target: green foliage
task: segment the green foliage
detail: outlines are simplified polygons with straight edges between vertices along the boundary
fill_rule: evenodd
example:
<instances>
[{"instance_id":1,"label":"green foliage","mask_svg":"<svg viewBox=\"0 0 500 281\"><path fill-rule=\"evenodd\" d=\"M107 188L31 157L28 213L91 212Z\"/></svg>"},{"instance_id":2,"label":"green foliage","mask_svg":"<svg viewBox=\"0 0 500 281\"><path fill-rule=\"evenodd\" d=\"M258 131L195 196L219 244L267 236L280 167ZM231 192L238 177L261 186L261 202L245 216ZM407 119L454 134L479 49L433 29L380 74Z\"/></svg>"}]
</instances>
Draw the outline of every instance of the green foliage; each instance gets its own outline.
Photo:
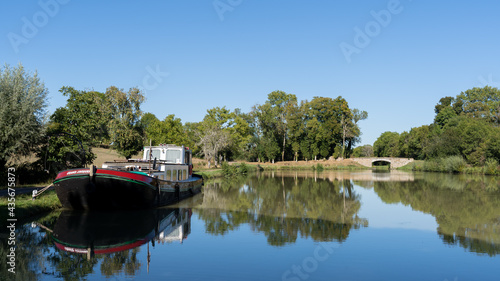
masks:
<instances>
[{"instance_id":1,"label":"green foliage","mask_svg":"<svg viewBox=\"0 0 500 281\"><path fill-rule=\"evenodd\" d=\"M166 116L163 121L159 121L152 113L147 113L142 116L141 122L142 125L146 134L145 145L149 145L149 141L152 140L152 145L167 144L184 145L192 148L193 142L189 140L187 134L183 125L180 118L176 118L173 114Z\"/></svg>"},{"instance_id":2,"label":"green foliage","mask_svg":"<svg viewBox=\"0 0 500 281\"><path fill-rule=\"evenodd\" d=\"M380 156L406 157L423 160L436 159L447 159L445 164L457 163L461 162L449 160L459 158L446 158L452 156L461 156L467 163L477 167L485 165L485 161L489 158L500 161L500 129L499 125L500 111L500 90L487 86L483 88L474 88L461 93L455 97L443 97L435 107L436 116L433 124L421 126L402 133L398 137L395 133L385 132L379 137L374 144L375 155ZM428 161L426 170L443 170L447 171L452 170L456 172L455 168L446 169L434 167L435 161ZM477 173L481 171L467 166L461 171Z\"/></svg>"},{"instance_id":3,"label":"green foliage","mask_svg":"<svg viewBox=\"0 0 500 281\"><path fill-rule=\"evenodd\" d=\"M374 155L374 151L372 146L370 145L363 145L365 146L355 147L351 156L354 157L373 157Z\"/></svg>"},{"instance_id":4,"label":"green foliage","mask_svg":"<svg viewBox=\"0 0 500 281\"><path fill-rule=\"evenodd\" d=\"M488 86L486 86L482 88L477 88L475 87L459 94L456 98L457 101L462 104L463 115L464 114L469 117L481 119L497 124L500 124L500 89Z\"/></svg>"},{"instance_id":5,"label":"green foliage","mask_svg":"<svg viewBox=\"0 0 500 281\"><path fill-rule=\"evenodd\" d=\"M92 163L96 156L92 151L90 147L109 143L109 130L108 126L111 116L109 110L107 97L102 93L94 91L80 91L70 87L62 87L59 92L64 96L68 97L67 102L65 107L57 108L53 114L51 115L47 133L48 137L45 144L38 153L39 157L44 160L44 165L52 174L67 169L80 167Z\"/></svg>"},{"instance_id":6,"label":"green foliage","mask_svg":"<svg viewBox=\"0 0 500 281\"><path fill-rule=\"evenodd\" d=\"M0 169L3 169L4 166L11 157L27 156L37 148L43 140L44 132L45 134L44 119L46 117L47 95L47 90L42 82L39 78L36 72L34 74L27 72L21 64L16 67L11 67L7 65L0 69Z\"/></svg>"},{"instance_id":7,"label":"green foliage","mask_svg":"<svg viewBox=\"0 0 500 281\"><path fill-rule=\"evenodd\" d=\"M127 93L113 85L106 90L106 96L108 100L108 108L111 118L109 121L109 135L115 149L122 155L128 159L142 149L144 141L143 128L140 123L142 112L140 109L140 105L144 102L145 98L143 94L136 88L131 88Z\"/></svg>"},{"instance_id":8,"label":"green foliage","mask_svg":"<svg viewBox=\"0 0 500 281\"><path fill-rule=\"evenodd\" d=\"M483 169L484 174L491 175L495 175L499 174L499 164L497 160L495 159L490 158L486 160L485 165Z\"/></svg>"},{"instance_id":9,"label":"green foliage","mask_svg":"<svg viewBox=\"0 0 500 281\"><path fill-rule=\"evenodd\" d=\"M340 157L342 152L342 148L340 146L336 146L334 150L334 151L333 155L332 155L334 159L336 159Z\"/></svg>"},{"instance_id":10,"label":"green foliage","mask_svg":"<svg viewBox=\"0 0 500 281\"><path fill-rule=\"evenodd\" d=\"M225 177L229 177L237 175L242 175L247 174L250 168L244 163L242 163L238 165L231 165L227 162L223 162L221 166L222 172L222 173Z\"/></svg>"},{"instance_id":11,"label":"green foliage","mask_svg":"<svg viewBox=\"0 0 500 281\"><path fill-rule=\"evenodd\" d=\"M244 164L246 163L241 163L238 168L238 173L241 174L247 174L249 172L249 168L248 165Z\"/></svg>"},{"instance_id":12,"label":"green foliage","mask_svg":"<svg viewBox=\"0 0 500 281\"><path fill-rule=\"evenodd\" d=\"M463 171L466 166L466 162L462 156L450 156L442 160L444 170L451 173L458 173Z\"/></svg>"},{"instance_id":13,"label":"green foliage","mask_svg":"<svg viewBox=\"0 0 500 281\"><path fill-rule=\"evenodd\" d=\"M324 170L324 166L319 163L317 163L316 167L315 165L315 170L319 171L323 171Z\"/></svg>"},{"instance_id":14,"label":"green foliage","mask_svg":"<svg viewBox=\"0 0 500 281\"><path fill-rule=\"evenodd\" d=\"M288 135L289 131L289 123L294 122L290 120L293 119L292 115L297 105L297 99L295 95L286 93L282 91L273 91L268 96L268 100L262 105L258 105L254 107L254 114L256 117L260 132L266 140L260 143L273 149L273 154L276 147L282 152L282 161L284 161ZM272 156L274 160L274 155L267 155L268 158ZM275 142L277 144L272 144L271 142Z\"/></svg>"},{"instance_id":15,"label":"green foliage","mask_svg":"<svg viewBox=\"0 0 500 281\"><path fill-rule=\"evenodd\" d=\"M398 157L399 155L398 144L399 146L399 134L396 132L385 132L381 134L381 135L375 142L373 147L374 153L375 156L380 157Z\"/></svg>"},{"instance_id":16,"label":"green foliage","mask_svg":"<svg viewBox=\"0 0 500 281\"><path fill-rule=\"evenodd\" d=\"M223 175L227 177L233 175L237 173L237 167L229 164L226 162L222 162L221 167Z\"/></svg>"},{"instance_id":17,"label":"green foliage","mask_svg":"<svg viewBox=\"0 0 500 281\"><path fill-rule=\"evenodd\" d=\"M111 116L108 105L109 101L107 96L102 93L94 91L81 91L77 90L72 87L62 87L59 92L68 97L67 102L65 107L56 109L51 118L51 128L53 132L63 132L71 134L84 143L90 146L97 146L109 142L109 130L108 126Z\"/></svg>"}]
</instances>

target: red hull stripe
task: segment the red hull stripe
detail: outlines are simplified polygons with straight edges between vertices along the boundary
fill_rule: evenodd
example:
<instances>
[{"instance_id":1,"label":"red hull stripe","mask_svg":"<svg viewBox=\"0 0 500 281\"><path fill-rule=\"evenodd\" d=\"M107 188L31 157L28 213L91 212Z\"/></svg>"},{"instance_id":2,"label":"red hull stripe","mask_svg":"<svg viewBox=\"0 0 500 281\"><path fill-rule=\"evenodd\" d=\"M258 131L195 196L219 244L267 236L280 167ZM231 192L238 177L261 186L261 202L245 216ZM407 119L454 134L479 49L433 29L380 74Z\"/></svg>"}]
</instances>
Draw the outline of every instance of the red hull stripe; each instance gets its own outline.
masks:
<instances>
[{"instance_id":1,"label":"red hull stripe","mask_svg":"<svg viewBox=\"0 0 500 281\"><path fill-rule=\"evenodd\" d=\"M135 173L123 171L119 171L106 169L97 169L96 174L109 175L121 177L147 183L151 183L154 179L151 177ZM67 177L87 175L91 172L88 168L77 169L69 170L61 172L57 175L56 180L61 179Z\"/></svg>"},{"instance_id":2,"label":"red hull stripe","mask_svg":"<svg viewBox=\"0 0 500 281\"><path fill-rule=\"evenodd\" d=\"M107 254L131 249L142 245L149 241L149 240L145 239L141 239L131 244L110 248L104 249L94 249L94 253L97 254ZM86 254L89 250L84 248L79 248L69 247L64 245L57 242L54 242L57 248L64 251L69 252L75 253Z\"/></svg>"}]
</instances>

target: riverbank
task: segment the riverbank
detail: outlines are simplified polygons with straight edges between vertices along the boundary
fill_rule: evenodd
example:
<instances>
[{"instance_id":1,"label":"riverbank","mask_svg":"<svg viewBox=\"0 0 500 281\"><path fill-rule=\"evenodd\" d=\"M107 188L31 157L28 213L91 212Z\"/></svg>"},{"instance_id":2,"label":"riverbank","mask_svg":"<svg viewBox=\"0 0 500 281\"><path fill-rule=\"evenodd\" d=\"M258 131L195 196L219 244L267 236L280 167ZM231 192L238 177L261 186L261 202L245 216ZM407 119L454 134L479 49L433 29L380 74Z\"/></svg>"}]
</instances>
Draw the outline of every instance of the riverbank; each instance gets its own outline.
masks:
<instances>
[{"instance_id":1,"label":"riverbank","mask_svg":"<svg viewBox=\"0 0 500 281\"><path fill-rule=\"evenodd\" d=\"M7 219L17 219L18 222L26 222L27 219L36 215L56 210L62 208L62 206L54 190L46 192L35 200L32 200L31 194L21 194L14 197L16 201L8 201L9 197L0 197L0 210L3 210L0 213L0 220L2 224L7 222ZM12 202L16 204L13 209L12 207L14 205L7 205ZM10 216L10 213L14 214L14 216Z\"/></svg>"},{"instance_id":2,"label":"riverbank","mask_svg":"<svg viewBox=\"0 0 500 281\"><path fill-rule=\"evenodd\" d=\"M259 162L236 162L224 163L216 169L204 169L205 166L199 162L195 163L195 173L201 176L205 179L211 179L213 178L244 174L257 171L275 171L286 170L290 171L297 170L314 170L318 171L329 170L363 170L372 169L372 168L363 166L349 159L342 160L325 160L303 161L287 161L271 163L269 162L265 163Z\"/></svg>"},{"instance_id":3,"label":"riverbank","mask_svg":"<svg viewBox=\"0 0 500 281\"><path fill-rule=\"evenodd\" d=\"M480 175L500 175L500 167L497 161L490 159L486 161L484 166L477 166L475 167L467 164L463 158L459 156L450 156L452 157L441 158L429 160L417 160L402 167L398 168L398 169L406 171L432 172L451 173L461 174Z\"/></svg>"}]
</instances>

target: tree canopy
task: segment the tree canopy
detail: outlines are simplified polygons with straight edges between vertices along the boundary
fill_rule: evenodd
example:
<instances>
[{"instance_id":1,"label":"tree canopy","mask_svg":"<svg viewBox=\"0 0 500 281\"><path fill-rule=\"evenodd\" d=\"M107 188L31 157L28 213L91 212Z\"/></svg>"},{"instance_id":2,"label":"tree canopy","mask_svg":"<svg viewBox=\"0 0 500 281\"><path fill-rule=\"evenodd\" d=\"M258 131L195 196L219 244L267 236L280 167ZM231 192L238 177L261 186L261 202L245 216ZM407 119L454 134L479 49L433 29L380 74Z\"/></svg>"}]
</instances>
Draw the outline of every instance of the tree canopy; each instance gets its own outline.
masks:
<instances>
[{"instance_id":1,"label":"tree canopy","mask_svg":"<svg viewBox=\"0 0 500 281\"><path fill-rule=\"evenodd\" d=\"M489 158L496 162L500 161L500 89L487 86L482 88L473 88L460 93L455 97L443 97L435 107L435 118L433 124L412 128L409 132L397 133L385 132L378 138L374 144L375 155L380 156L412 157L418 159L431 159L457 155L462 157L471 165L484 165Z\"/></svg>"},{"instance_id":2,"label":"tree canopy","mask_svg":"<svg viewBox=\"0 0 500 281\"><path fill-rule=\"evenodd\" d=\"M28 155L42 142L45 131L47 99L47 90L36 72L32 73L27 72L21 64L16 67L11 67L7 65L0 69L0 165L3 167L11 157L24 156Z\"/></svg>"}]
</instances>

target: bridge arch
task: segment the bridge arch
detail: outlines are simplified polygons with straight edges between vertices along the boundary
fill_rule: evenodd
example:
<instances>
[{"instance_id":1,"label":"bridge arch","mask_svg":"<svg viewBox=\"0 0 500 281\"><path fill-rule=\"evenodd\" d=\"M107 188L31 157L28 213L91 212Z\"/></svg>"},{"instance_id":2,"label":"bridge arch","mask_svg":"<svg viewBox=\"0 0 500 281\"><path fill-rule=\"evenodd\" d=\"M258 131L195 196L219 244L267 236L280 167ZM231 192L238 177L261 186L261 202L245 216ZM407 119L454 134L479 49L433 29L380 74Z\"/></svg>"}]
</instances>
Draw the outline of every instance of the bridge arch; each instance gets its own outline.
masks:
<instances>
[{"instance_id":1,"label":"bridge arch","mask_svg":"<svg viewBox=\"0 0 500 281\"><path fill-rule=\"evenodd\" d=\"M387 166L391 167L392 163L391 160L387 159L374 159L371 161L371 165L372 167L377 166ZM380 164L382 165L379 165Z\"/></svg>"},{"instance_id":2,"label":"bridge arch","mask_svg":"<svg viewBox=\"0 0 500 281\"><path fill-rule=\"evenodd\" d=\"M414 159L412 158L408 158L386 157L365 157L363 158L352 158L350 159L354 161L361 165L368 167L373 167L373 163L376 162L384 162L389 163L391 169L398 168L403 166L414 161Z\"/></svg>"}]
</instances>

